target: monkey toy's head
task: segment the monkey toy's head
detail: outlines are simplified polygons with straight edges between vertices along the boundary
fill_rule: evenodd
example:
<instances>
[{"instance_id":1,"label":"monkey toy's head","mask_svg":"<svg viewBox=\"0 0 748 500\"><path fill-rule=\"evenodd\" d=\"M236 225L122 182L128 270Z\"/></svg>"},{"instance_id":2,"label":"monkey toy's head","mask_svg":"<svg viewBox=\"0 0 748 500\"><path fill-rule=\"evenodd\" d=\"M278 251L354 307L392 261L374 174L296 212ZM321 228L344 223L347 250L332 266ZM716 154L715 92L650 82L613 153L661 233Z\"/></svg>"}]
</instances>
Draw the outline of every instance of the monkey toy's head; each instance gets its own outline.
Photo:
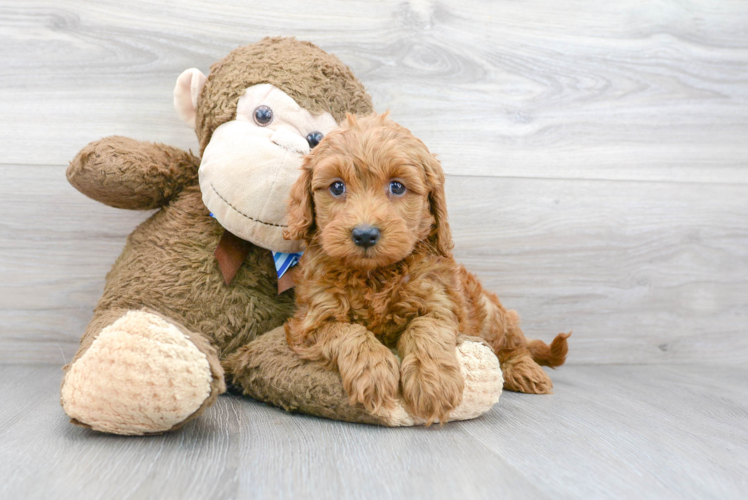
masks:
<instances>
[{"instance_id":1,"label":"monkey toy's head","mask_svg":"<svg viewBox=\"0 0 748 500\"><path fill-rule=\"evenodd\" d=\"M349 113L367 115L373 112L372 102L363 86L341 61L310 43L288 38L266 38L258 43L236 49L212 67L207 77L196 69L188 69L179 76L174 92L174 104L183 120L194 127L200 144L201 160L199 180L204 203L222 226L232 233L261 247L275 251L292 252L300 249L300 243L283 239L283 231L287 224L286 204L290 188L299 175L302 158Z\"/></svg>"}]
</instances>

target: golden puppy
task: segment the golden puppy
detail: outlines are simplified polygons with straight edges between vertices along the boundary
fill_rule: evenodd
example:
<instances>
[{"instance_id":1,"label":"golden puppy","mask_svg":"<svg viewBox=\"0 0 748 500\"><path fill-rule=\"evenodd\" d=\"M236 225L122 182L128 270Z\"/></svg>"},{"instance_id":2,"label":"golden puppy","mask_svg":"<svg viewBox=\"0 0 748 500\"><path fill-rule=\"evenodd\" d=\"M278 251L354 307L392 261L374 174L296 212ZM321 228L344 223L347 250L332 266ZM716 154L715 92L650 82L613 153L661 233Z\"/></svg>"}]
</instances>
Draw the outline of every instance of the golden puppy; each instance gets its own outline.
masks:
<instances>
[{"instance_id":1,"label":"golden puppy","mask_svg":"<svg viewBox=\"0 0 748 500\"><path fill-rule=\"evenodd\" d=\"M395 403L400 389L408 411L429 421L443 421L461 401L464 383L455 354L458 334L480 335L492 346L500 361L506 389L534 393L550 393L553 383L538 363L556 367L565 361L568 334L559 334L550 347L540 341L527 341L520 329L518 314L504 309L495 295L484 290L478 280L451 257L452 238L447 219L443 169L424 144L407 130L393 122L385 115L357 119L350 115L342 128L329 134L304 160L301 176L292 188L289 206L289 225L283 237L307 242L296 278L296 313L285 325L287 340L292 349L303 359L318 361L338 370L352 403L362 403L370 412ZM400 362L389 348L397 349Z\"/></svg>"}]
</instances>

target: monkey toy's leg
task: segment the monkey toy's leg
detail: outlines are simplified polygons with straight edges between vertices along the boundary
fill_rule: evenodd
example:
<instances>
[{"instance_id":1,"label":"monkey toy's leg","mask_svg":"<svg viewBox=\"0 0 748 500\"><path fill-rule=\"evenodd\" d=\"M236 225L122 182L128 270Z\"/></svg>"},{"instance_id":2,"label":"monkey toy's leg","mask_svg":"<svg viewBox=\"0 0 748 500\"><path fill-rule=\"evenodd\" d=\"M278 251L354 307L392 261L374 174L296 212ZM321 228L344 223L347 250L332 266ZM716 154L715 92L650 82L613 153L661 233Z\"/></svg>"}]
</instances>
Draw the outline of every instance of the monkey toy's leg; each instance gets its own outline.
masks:
<instances>
[{"instance_id":1,"label":"monkey toy's leg","mask_svg":"<svg viewBox=\"0 0 748 500\"><path fill-rule=\"evenodd\" d=\"M181 427L186 422L196 417L213 404L219 394L225 391L223 372L216 351L202 334L190 331L160 314L149 310L106 309L97 311L82 340L80 348L71 363L66 366L61 391L61 403L72 422L98 431L127 435L140 435L161 433Z\"/></svg>"}]
</instances>

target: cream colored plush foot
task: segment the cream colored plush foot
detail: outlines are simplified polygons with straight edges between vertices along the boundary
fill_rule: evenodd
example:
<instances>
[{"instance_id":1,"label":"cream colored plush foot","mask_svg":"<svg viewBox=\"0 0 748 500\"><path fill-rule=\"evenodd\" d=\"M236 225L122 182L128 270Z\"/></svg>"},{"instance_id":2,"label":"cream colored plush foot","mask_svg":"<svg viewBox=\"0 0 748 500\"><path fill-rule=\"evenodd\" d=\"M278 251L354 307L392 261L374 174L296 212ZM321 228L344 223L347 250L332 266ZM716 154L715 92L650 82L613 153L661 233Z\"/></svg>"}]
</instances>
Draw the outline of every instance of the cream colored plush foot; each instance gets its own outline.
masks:
<instances>
[{"instance_id":1,"label":"cream colored plush foot","mask_svg":"<svg viewBox=\"0 0 748 500\"><path fill-rule=\"evenodd\" d=\"M130 311L109 326L103 329L87 351L69 369L65 376L61 392L61 402L65 411L71 418L96 430L115 434L136 435L162 432L172 429L198 410L211 393L211 369L207 358L181 330L160 316L144 311Z\"/></svg>"},{"instance_id":2,"label":"cream colored plush foot","mask_svg":"<svg viewBox=\"0 0 748 500\"><path fill-rule=\"evenodd\" d=\"M503 386L503 378L498 359L490 347L479 341L464 340L457 348L457 356L461 372L465 382L462 402L449 415L449 421L466 420L475 418L490 410L493 405L498 402ZM377 414L390 426L409 426L425 424L425 420L408 415L401 400L394 409L382 409Z\"/></svg>"}]
</instances>

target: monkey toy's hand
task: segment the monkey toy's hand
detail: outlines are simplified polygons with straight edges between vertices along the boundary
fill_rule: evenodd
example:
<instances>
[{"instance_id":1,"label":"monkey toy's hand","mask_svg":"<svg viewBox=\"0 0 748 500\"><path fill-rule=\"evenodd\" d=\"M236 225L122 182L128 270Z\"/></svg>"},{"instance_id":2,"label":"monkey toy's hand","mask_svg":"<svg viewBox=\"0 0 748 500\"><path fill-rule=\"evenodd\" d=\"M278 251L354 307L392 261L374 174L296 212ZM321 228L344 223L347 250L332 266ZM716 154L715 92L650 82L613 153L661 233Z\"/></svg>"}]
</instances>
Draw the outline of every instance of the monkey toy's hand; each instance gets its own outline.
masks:
<instances>
[{"instance_id":1,"label":"monkey toy's hand","mask_svg":"<svg viewBox=\"0 0 748 500\"><path fill-rule=\"evenodd\" d=\"M197 183L197 175L199 159L190 153L166 145L139 141L121 136L112 136L91 143L83 148L71 162L67 170L68 181L77 189L90 198L115 208L136 209L144 210L158 208L169 202L183 187Z\"/></svg>"}]
</instances>

